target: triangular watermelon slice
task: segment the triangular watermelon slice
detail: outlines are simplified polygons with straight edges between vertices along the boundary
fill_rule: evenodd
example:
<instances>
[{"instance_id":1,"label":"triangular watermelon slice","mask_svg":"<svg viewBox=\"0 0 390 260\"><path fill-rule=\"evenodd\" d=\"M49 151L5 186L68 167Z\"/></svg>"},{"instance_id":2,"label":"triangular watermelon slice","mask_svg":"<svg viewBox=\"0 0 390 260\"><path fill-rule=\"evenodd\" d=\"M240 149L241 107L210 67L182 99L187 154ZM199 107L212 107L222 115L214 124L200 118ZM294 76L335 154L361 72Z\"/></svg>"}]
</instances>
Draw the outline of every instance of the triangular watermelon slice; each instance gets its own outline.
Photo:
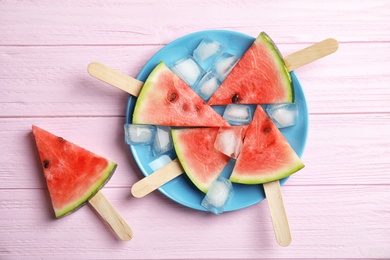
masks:
<instances>
[{"instance_id":1,"label":"triangular watermelon slice","mask_svg":"<svg viewBox=\"0 0 390 260\"><path fill-rule=\"evenodd\" d=\"M32 126L32 130L34 135L51 199L55 214L57 218L61 217L74 211L82 206L106 184L112 175L117 165L110 161L70 142L62 138L48 132L36 126Z\"/></svg>"},{"instance_id":2,"label":"triangular watermelon slice","mask_svg":"<svg viewBox=\"0 0 390 260\"><path fill-rule=\"evenodd\" d=\"M209 105L226 105L231 103L244 104L266 104L286 102L292 102L294 93L291 78L284 63L283 59L277 48L271 39L266 33L262 32L245 53L227 77L222 83L220 87L213 95L208 102Z\"/></svg>"},{"instance_id":3,"label":"triangular watermelon slice","mask_svg":"<svg viewBox=\"0 0 390 260\"><path fill-rule=\"evenodd\" d=\"M147 124L167 126L204 126L208 127L221 126L228 126L229 124L217 113L208 105L181 79L175 74L161 61L150 74L143 86L137 100L133 114L133 124Z\"/></svg>"},{"instance_id":4,"label":"triangular watermelon slice","mask_svg":"<svg viewBox=\"0 0 390 260\"><path fill-rule=\"evenodd\" d=\"M252 123L248 127L242 148L232 172L230 179L233 182L245 184L256 184L265 183L281 179L290 175L303 168L305 166L271 119L262 108L259 104L256 109Z\"/></svg>"},{"instance_id":5,"label":"triangular watermelon slice","mask_svg":"<svg viewBox=\"0 0 390 260\"><path fill-rule=\"evenodd\" d=\"M188 177L202 192L207 193L208 190L213 181L218 178L218 177L229 162L230 158L216 149L214 145L219 129L220 128L186 128L184 129L176 129L172 130L172 134L175 150L179 160Z\"/></svg>"}]
</instances>

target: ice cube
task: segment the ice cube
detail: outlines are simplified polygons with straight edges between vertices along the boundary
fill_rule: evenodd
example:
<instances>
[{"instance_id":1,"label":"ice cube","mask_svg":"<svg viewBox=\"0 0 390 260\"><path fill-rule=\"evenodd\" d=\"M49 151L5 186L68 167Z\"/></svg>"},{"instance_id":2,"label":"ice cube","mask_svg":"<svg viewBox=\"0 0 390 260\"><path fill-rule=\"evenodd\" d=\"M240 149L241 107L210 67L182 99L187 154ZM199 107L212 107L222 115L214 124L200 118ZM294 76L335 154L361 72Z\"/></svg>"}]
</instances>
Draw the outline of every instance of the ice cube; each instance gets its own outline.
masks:
<instances>
[{"instance_id":1,"label":"ice cube","mask_svg":"<svg viewBox=\"0 0 390 260\"><path fill-rule=\"evenodd\" d=\"M230 72L238 61L239 59L238 57L229 53L225 52L217 59L213 66L213 69L217 75L219 80L222 82Z\"/></svg>"},{"instance_id":2,"label":"ice cube","mask_svg":"<svg viewBox=\"0 0 390 260\"><path fill-rule=\"evenodd\" d=\"M170 127L162 126L158 126L156 130L155 139L154 137L153 146L153 152L155 156L158 155L162 154L169 151L173 149L173 143L171 133L171 129Z\"/></svg>"},{"instance_id":3,"label":"ice cube","mask_svg":"<svg viewBox=\"0 0 390 260\"><path fill-rule=\"evenodd\" d=\"M233 187L231 181L223 177L219 177L211 184L210 188L201 203L201 205L210 211L216 214L222 213L228 204L234 193Z\"/></svg>"},{"instance_id":4,"label":"ice cube","mask_svg":"<svg viewBox=\"0 0 390 260\"><path fill-rule=\"evenodd\" d=\"M172 159L167 155L163 155L161 156L149 163L149 167L151 168L153 172L166 165L172 161Z\"/></svg>"},{"instance_id":5,"label":"ice cube","mask_svg":"<svg viewBox=\"0 0 390 260\"><path fill-rule=\"evenodd\" d=\"M214 147L221 152L232 158L236 159L240 153L243 142L243 140L246 130L246 126L234 126L236 127L220 128L220 129L216 138L216 140L214 144Z\"/></svg>"},{"instance_id":6,"label":"ice cube","mask_svg":"<svg viewBox=\"0 0 390 260\"><path fill-rule=\"evenodd\" d=\"M224 51L226 47L220 43L211 39L207 38L204 38L193 52L193 56L194 58L200 65L204 70L208 71L211 67L216 58L220 56L220 54Z\"/></svg>"},{"instance_id":7,"label":"ice cube","mask_svg":"<svg viewBox=\"0 0 390 260\"><path fill-rule=\"evenodd\" d=\"M298 119L298 107L297 103L280 103L282 104L277 104L269 105L266 107L266 111L275 123L278 128L282 128L290 126L295 125Z\"/></svg>"},{"instance_id":8,"label":"ice cube","mask_svg":"<svg viewBox=\"0 0 390 260\"><path fill-rule=\"evenodd\" d=\"M208 101L208 100L215 92L219 87L220 86L220 82L217 78L214 73L211 72L207 72L201 80L197 86L195 90L200 96L204 101Z\"/></svg>"},{"instance_id":9,"label":"ice cube","mask_svg":"<svg viewBox=\"0 0 390 260\"><path fill-rule=\"evenodd\" d=\"M173 64L172 68L171 66L172 71L176 74L189 85L193 88L198 82L205 72L195 60L191 55L180 60Z\"/></svg>"},{"instance_id":10,"label":"ice cube","mask_svg":"<svg viewBox=\"0 0 390 260\"><path fill-rule=\"evenodd\" d=\"M156 131L156 127L151 125L145 125L129 124L125 124L124 126L125 136L125 140L127 144L138 145L148 145L152 143L153 142Z\"/></svg>"},{"instance_id":11,"label":"ice cube","mask_svg":"<svg viewBox=\"0 0 390 260\"><path fill-rule=\"evenodd\" d=\"M252 116L250 108L248 105L230 104L226 107L226 108L223 114L223 118L225 118L231 125L235 125L248 124L252 121Z\"/></svg>"}]
</instances>

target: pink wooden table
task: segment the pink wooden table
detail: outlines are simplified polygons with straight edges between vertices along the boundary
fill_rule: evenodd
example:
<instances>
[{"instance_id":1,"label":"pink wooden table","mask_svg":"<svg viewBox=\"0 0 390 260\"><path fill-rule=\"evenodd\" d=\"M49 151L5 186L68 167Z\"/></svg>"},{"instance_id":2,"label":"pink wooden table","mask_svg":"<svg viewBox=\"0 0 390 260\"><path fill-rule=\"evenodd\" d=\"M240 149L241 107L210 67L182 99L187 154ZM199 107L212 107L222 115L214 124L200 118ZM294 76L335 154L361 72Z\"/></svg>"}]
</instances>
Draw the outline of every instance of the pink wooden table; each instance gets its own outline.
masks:
<instances>
[{"instance_id":1,"label":"pink wooden table","mask_svg":"<svg viewBox=\"0 0 390 260\"><path fill-rule=\"evenodd\" d=\"M223 1L166 1L162 0L132 1L45 1L0 1L0 259L58 259L229 258L390 258L390 22L390 4L388 0L352 1ZM310 113L309 137L303 157L306 167L287 181L282 190L293 239L290 247L282 248L276 243L266 201L261 202L248 208L220 215L215 215L190 209L173 202L157 191L139 200L131 196L130 187L143 177L123 139L123 126L128 95L90 77L85 69L90 62L99 61L134 77L153 54L174 39L192 32L208 29L224 29L237 31L256 37L260 31L265 31L275 40L284 56L331 36L340 41L340 47L337 53L295 71L305 91ZM119 241L102 223L88 205L75 213L59 220L55 220L31 131L33 123L117 162L119 167L103 191L133 229L134 237L130 242Z\"/></svg>"}]
</instances>

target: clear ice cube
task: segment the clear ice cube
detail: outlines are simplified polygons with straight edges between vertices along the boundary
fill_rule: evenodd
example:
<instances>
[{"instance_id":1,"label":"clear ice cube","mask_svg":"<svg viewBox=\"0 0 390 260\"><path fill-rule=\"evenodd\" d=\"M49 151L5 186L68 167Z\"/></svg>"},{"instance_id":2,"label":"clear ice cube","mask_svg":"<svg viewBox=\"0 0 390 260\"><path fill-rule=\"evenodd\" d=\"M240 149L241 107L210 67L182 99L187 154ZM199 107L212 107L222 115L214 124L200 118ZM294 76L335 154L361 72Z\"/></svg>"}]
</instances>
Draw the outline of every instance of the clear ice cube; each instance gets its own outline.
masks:
<instances>
[{"instance_id":1,"label":"clear ice cube","mask_svg":"<svg viewBox=\"0 0 390 260\"><path fill-rule=\"evenodd\" d=\"M195 90L200 96L204 101L208 101L210 98L216 91L219 87L220 86L220 82L213 72L209 72L208 73L204 75L202 79L200 81Z\"/></svg>"},{"instance_id":2,"label":"clear ice cube","mask_svg":"<svg viewBox=\"0 0 390 260\"><path fill-rule=\"evenodd\" d=\"M248 124L252 121L252 116L250 108L248 105L230 104L228 104L223 114L223 118L224 118L230 123L228 124L235 125Z\"/></svg>"},{"instance_id":3,"label":"clear ice cube","mask_svg":"<svg viewBox=\"0 0 390 260\"><path fill-rule=\"evenodd\" d=\"M246 131L246 128L242 126L234 126L236 127L220 128L220 129L216 138L214 145L215 148L226 155L232 158L237 159L242 147L243 141L244 136Z\"/></svg>"},{"instance_id":4,"label":"clear ice cube","mask_svg":"<svg viewBox=\"0 0 390 260\"><path fill-rule=\"evenodd\" d=\"M192 56L188 56L174 63L172 67L171 66L172 71L176 74L189 85L192 87L196 86L196 85L205 72L203 69L196 61Z\"/></svg>"},{"instance_id":5,"label":"clear ice cube","mask_svg":"<svg viewBox=\"0 0 390 260\"><path fill-rule=\"evenodd\" d=\"M218 77L218 79L222 82L231 71L238 61L239 59L238 57L229 53L225 52L217 59L213 66L213 69Z\"/></svg>"},{"instance_id":6,"label":"clear ice cube","mask_svg":"<svg viewBox=\"0 0 390 260\"><path fill-rule=\"evenodd\" d=\"M125 140L127 144L138 145L148 145L152 143L154 139L156 131L156 127L152 125L145 125L129 124L125 124L124 126L125 136Z\"/></svg>"},{"instance_id":7,"label":"clear ice cube","mask_svg":"<svg viewBox=\"0 0 390 260\"><path fill-rule=\"evenodd\" d=\"M220 43L211 39L207 38L204 38L199 44L193 52L193 57L204 70L208 71L214 63L215 59L219 57L226 47Z\"/></svg>"},{"instance_id":8,"label":"clear ice cube","mask_svg":"<svg viewBox=\"0 0 390 260\"><path fill-rule=\"evenodd\" d=\"M171 162L173 160L167 155L162 155L149 163L149 167L151 168L153 172L157 170Z\"/></svg>"},{"instance_id":9,"label":"clear ice cube","mask_svg":"<svg viewBox=\"0 0 390 260\"><path fill-rule=\"evenodd\" d=\"M201 203L202 206L208 210L216 214L219 214L223 212L226 206L234 195L234 192L232 184L229 180L223 177L219 177L211 184L210 188Z\"/></svg>"},{"instance_id":10,"label":"clear ice cube","mask_svg":"<svg viewBox=\"0 0 390 260\"><path fill-rule=\"evenodd\" d=\"M153 152L155 156L158 155L162 154L169 151L173 149L173 143L171 133L171 129L170 127L162 126L158 126L156 130L155 139L154 137L153 146Z\"/></svg>"},{"instance_id":11,"label":"clear ice cube","mask_svg":"<svg viewBox=\"0 0 390 260\"><path fill-rule=\"evenodd\" d=\"M277 104L269 105L266 107L266 111L275 123L278 128L283 128L295 125L297 123L298 117L298 107L297 103L280 103L282 104Z\"/></svg>"}]
</instances>

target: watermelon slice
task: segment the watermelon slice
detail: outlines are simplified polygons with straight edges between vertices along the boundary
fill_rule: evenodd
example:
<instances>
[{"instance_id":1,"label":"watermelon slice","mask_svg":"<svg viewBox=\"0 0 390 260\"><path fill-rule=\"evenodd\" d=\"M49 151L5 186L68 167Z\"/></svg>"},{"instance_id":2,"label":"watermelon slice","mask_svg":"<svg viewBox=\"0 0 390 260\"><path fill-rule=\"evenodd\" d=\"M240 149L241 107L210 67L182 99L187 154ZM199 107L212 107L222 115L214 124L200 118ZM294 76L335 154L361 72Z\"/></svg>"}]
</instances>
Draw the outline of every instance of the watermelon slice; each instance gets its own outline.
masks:
<instances>
[{"instance_id":1,"label":"watermelon slice","mask_svg":"<svg viewBox=\"0 0 390 260\"><path fill-rule=\"evenodd\" d=\"M303 168L304 165L272 120L260 106L259 104L256 109L252 123L248 127L242 148L232 172L230 179L232 182L246 184L256 184L265 183L284 178Z\"/></svg>"},{"instance_id":2,"label":"watermelon slice","mask_svg":"<svg viewBox=\"0 0 390 260\"><path fill-rule=\"evenodd\" d=\"M291 77L277 48L270 38L266 33L262 32L245 53L221 85L208 102L209 105L226 105L231 103L244 104L266 104L286 102L292 102L294 98L293 95L294 94Z\"/></svg>"},{"instance_id":3,"label":"watermelon slice","mask_svg":"<svg viewBox=\"0 0 390 260\"><path fill-rule=\"evenodd\" d=\"M178 158L187 175L197 188L199 188L202 192L207 193L208 190L213 181L218 178L218 177L229 162L230 158L216 149L215 149L214 144L220 128L186 128L184 129L176 129L172 130L172 135L175 148Z\"/></svg>"},{"instance_id":4,"label":"watermelon slice","mask_svg":"<svg viewBox=\"0 0 390 260\"><path fill-rule=\"evenodd\" d=\"M82 206L100 190L111 177L117 165L110 161L72 143L62 138L48 132L36 126L32 126L32 130L34 135L40 158L55 214L57 218L64 216L76 210Z\"/></svg>"},{"instance_id":5,"label":"watermelon slice","mask_svg":"<svg viewBox=\"0 0 390 260\"><path fill-rule=\"evenodd\" d=\"M222 126L228 126L229 124L197 95L185 82L176 75L161 61L151 73L145 82L138 97L133 114L133 124L146 124L168 126L205 126L209 127Z\"/></svg>"}]
</instances>

